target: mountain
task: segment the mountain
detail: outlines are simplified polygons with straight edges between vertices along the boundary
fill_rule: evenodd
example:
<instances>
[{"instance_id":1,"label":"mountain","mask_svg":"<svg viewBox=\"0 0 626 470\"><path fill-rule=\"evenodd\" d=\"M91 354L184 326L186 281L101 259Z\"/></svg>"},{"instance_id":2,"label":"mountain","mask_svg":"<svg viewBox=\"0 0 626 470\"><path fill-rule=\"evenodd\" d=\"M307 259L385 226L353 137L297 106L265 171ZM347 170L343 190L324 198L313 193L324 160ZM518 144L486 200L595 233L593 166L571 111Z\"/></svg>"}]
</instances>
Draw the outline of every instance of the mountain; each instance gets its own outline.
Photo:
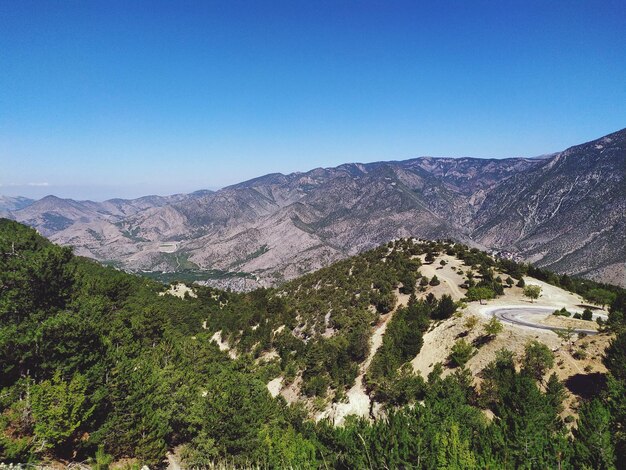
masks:
<instances>
[{"instance_id":1,"label":"mountain","mask_svg":"<svg viewBox=\"0 0 626 470\"><path fill-rule=\"evenodd\" d=\"M517 174L498 185L486 198L473 220L472 238L485 246L518 252L524 259L555 271L601 279L626 286L626 131L622 130L597 140L570 148L546 160L543 164Z\"/></svg>"},{"instance_id":2,"label":"mountain","mask_svg":"<svg viewBox=\"0 0 626 470\"><path fill-rule=\"evenodd\" d=\"M151 197L130 201L81 202L47 198L11 213L11 217L37 228L56 242L74 246L77 253L112 263L129 270L185 273L191 278L237 289L276 284L399 237L451 238L479 248L511 252L515 256L564 273L577 274L626 285L624 164L626 129L597 140L539 158L482 159L425 157L402 161L345 164L334 168L318 168L304 173L270 174L213 192L200 192L166 198Z\"/></svg>"},{"instance_id":3,"label":"mountain","mask_svg":"<svg viewBox=\"0 0 626 470\"><path fill-rule=\"evenodd\" d=\"M89 202L79 203L84 213L76 212L72 203L59 201L56 207L35 205L28 210L14 212L15 219L38 228L56 242L76 247L77 253L103 260L116 260L126 269L154 271L189 269L252 273L264 285L297 276L400 236L414 236L426 238L451 238L473 243L462 226L472 219L475 209L493 185L504 178L537 165L536 161L525 159L506 159L502 160L417 158L409 161L342 165L337 167L287 175L271 174L211 193L192 194L171 202L153 205L125 216L113 215ZM46 220L60 216L75 222L52 232ZM228 283L251 282L239 278L231 279Z\"/></svg>"},{"instance_id":4,"label":"mountain","mask_svg":"<svg viewBox=\"0 0 626 470\"><path fill-rule=\"evenodd\" d=\"M97 249L100 244L107 243L113 243L119 245L119 252L124 253L124 241L128 238L133 244L134 236L120 228L121 221L130 216L191 197L199 197L210 193L210 191L202 191L188 195L179 194L168 196L158 196L154 195L146 196L135 199L113 199L102 202L86 201L78 201L70 199L64 199L51 195L45 197L37 201L33 201L24 208L8 211L8 217L36 228L41 234L75 247L78 253L101 260L105 260ZM89 240L93 240L94 251L91 251Z\"/></svg>"},{"instance_id":5,"label":"mountain","mask_svg":"<svg viewBox=\"0 0 626 470\"><path fill-rule=\"evenodd\" d=\"M11 211L19 210L24 208L28 206L34 202L34 200L22 197L17 197L1 196L0 194L0 217L6 217L10 215Z\"/></svg>"}]
</instances>

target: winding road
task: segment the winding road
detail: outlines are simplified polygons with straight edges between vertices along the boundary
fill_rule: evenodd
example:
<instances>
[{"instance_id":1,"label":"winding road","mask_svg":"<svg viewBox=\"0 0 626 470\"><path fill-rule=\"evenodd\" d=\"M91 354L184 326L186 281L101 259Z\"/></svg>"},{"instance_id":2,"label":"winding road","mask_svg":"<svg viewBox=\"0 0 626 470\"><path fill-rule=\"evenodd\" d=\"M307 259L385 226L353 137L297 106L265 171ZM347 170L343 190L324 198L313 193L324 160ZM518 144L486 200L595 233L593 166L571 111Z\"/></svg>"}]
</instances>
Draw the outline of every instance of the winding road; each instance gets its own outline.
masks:
<instances>
[{"instance_id":1,"label":"winding road","mask_svg":"<svg viewBox=\"0 0 626 470\"><path fill-rule=\"evenodd\" d=\"M539 322L553 313L555 309L554 307L509 306L511 307L491 307L483 310L484 315L495 316L504 323L531 328L556 332L561 331L566 331L566 328L551 326ZM589 335L593 335L597 334L597 330L587 329L574 329L574 333L583 333Z\"/></svg>"}]
</instances>

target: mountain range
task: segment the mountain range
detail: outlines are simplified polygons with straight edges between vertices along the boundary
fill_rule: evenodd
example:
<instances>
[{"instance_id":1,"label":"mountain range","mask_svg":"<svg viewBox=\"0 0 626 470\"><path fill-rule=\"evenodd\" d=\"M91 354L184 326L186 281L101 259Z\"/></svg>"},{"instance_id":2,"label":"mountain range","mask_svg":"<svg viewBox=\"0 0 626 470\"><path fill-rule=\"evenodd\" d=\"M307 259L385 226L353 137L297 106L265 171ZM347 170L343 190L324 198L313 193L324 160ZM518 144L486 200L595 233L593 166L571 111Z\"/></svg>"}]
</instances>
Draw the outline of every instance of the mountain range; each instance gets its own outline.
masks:
<instances>
[{"instance_id":1,"label":"mountain range","mask_svg":"<svg viewBox=\"0 0 626 470\"><path fill-rule=\"evenodd\" d=\"M515 158L499 159L422 157L404 161L346 164L333 168L319 168L303 173L271 174L218 190L168 196L148 196L132 200L114 199L102 202L78 201L48 196L38 201L1 197L0 214L32 226L55 242L75 247L75 252L132 271L185 273L213 284L239 289L276 284L399 237L457 240L474 247L496 251L557 271L626 286L626 128L605 137L539 158Z\"/></svg>"}]
</instances>

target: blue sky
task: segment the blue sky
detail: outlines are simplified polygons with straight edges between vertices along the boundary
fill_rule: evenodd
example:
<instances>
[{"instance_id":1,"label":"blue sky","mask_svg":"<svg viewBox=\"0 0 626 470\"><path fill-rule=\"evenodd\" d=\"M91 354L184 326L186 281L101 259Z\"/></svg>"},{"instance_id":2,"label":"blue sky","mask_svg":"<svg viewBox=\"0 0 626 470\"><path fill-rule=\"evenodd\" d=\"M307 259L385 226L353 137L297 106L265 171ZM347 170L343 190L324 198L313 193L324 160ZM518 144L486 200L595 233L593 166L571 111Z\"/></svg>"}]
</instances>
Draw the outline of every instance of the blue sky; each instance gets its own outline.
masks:
<instances>
[{"instance_id":1,"label":"blue sky","mask_svg":"<svg viewBox=\"0 0 626 470\"><path fill-rule=\"evenodd\" d=\"M51 193L66 197L99 199L180 192L219 187L266 173L300 171L347 162L404 159L423 155L492 157L529 156L556 151L626 127L626 1L444 1L231 1L21 1L0 0L0 194L38 197Z\"/></svg>"}]
</instances>

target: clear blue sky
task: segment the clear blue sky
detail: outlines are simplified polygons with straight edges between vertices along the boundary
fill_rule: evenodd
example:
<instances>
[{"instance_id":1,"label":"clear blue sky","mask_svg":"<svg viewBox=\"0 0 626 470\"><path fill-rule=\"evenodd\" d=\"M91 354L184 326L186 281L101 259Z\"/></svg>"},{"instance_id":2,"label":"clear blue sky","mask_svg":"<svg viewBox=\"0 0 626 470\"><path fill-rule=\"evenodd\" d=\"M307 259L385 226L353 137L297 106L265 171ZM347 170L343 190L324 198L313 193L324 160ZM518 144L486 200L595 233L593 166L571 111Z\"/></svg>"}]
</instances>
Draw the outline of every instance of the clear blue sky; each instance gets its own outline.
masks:
<instances>
[{"instance_id":1,"label":"clear blue sky","mask_svg":"<svg viewBox=\"0 0 626 470\"><path fill-rule=\"evenodd\" d=\"M270 172L288 172L355 161L404 159L423 155L496 157L529 156L556 151L626 127L626 4L623 0L477 1L265 1L52 1L0 0L0 193L36 197L51 193L66 197L99 199L215 188Z\"/></svg>"}]
</instances>

